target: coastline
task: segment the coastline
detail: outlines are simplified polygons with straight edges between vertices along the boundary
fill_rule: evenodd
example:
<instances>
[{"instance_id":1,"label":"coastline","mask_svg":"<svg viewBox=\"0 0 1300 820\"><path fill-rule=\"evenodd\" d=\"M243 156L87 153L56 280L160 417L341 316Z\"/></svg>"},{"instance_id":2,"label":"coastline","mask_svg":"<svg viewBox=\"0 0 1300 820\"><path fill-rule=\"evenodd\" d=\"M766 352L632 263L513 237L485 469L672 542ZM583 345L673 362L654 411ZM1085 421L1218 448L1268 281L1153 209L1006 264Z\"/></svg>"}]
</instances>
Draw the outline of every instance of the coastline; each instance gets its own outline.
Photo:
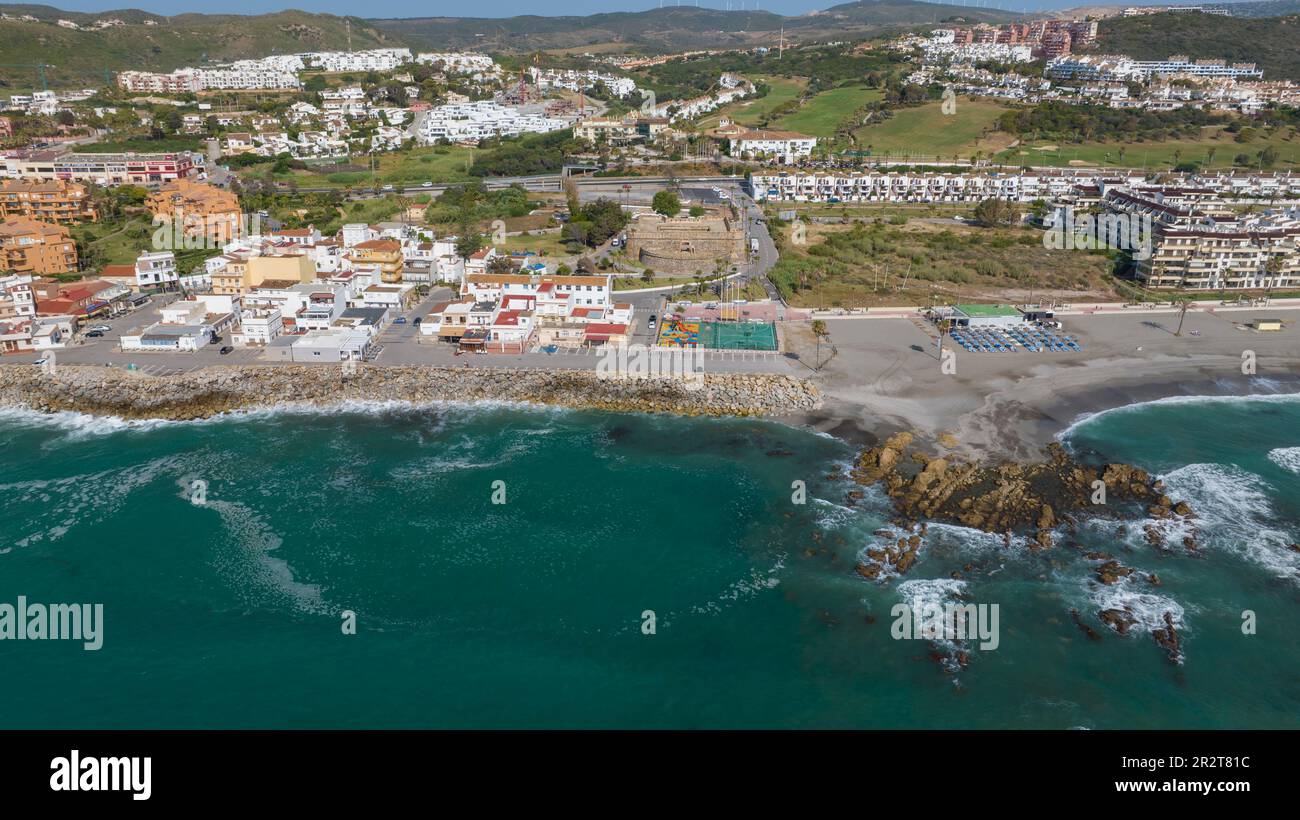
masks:
<instances>
[{"instance_id":1,"label":"coastline","mask_svg":"<svg viewBox=\"0 0 1300 820\"><path fill-rule=\"evenodd\" d=\"M1115 408L1173 397L1300 393L1300 354L1289 334L1247 334L1217 316L1189 316L1184 336L1132 316L1075 317L1073 323L1085 350L1066 354L987 354L958 352L955 373L943 373L932 341L909 322L838 323L832 333L840 353L812 377L824 393L822 408L790 414L786 422L833 434L866 448L897 432L910 432L939 455L953 454L972 459L1029 461L1041 458L1045 448L1082 417ZM1254 373L1243 374L1247 354Z\"/></svg>"},{"instance_id":2,"label":"coastline","mask_svg":"<svg viewBox=\"0 0 1300 820\"><path fill-rule=\"evenodd\" d=\"M460 369L428 366L360 367L350 374L339 368L307 365L289 366L215 366L180 375L156 376L113 368L61 364L49 375L36 367L0 367L0 405L48 413L66 411L125 419L195 420L232 412L299 406L325 409L355 401L428 403L445 402L506 402L598 410L722 416L767 416L817 408L821 401L819 388L807 381L777 374L707 374L692 380L666 378L607 379L591 371L489 368Z\"/></svg>"}]
</instances>

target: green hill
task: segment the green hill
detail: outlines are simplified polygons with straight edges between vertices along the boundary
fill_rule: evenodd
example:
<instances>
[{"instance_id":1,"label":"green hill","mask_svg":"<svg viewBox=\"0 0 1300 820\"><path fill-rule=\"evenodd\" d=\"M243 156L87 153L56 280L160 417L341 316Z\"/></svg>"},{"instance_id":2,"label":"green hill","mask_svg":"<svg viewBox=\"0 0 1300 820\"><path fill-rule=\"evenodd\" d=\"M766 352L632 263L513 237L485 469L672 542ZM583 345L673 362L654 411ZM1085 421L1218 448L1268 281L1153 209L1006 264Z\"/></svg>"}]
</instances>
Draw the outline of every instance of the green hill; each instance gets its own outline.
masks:
<instances>
[{"instance_id":1,"label":"green hill","mask_svg":"<svg viewBox=\"0 0 1300 820\"><path fill-rule=\"evenodd\" d=\"M1255 62L1263 70L1265 79L1300 79L1300 15L1269 18L1236 18L1190 12L1179 12L1102 20L1099 30L1100 51L1126 54L1138 59L1163 59L1175 54L1185 54L1194 59L1224 59L1235 62Z\"/></svg>"},{"instance_id":2,"label":"green hill","mask_svg":"<svg viewBox=\"0 0 1300 820\"><path fill-rule=\"evenodd\" d=\"M0 65L0 97L39 88L39 76L32 64L50 63L46 71L51 88L103 84L106 71L114 72L127 69L167 71L207 60L220 61L313 50L345 49L349 41L346 18L292 11L256 16L186 14L167 18L136 11L117 11L86 15L39 6L0 6L0 10L14 17L26 13L43 19L39 22L0 19L0 63L25 66ZM361 18L351 18L351 45L357 49L407 44L396 33L380 31ZM68 19L85 26L97 19L120 19L127 25L95 30L66 29L43 20ZM157 20L157 25L145 25L144 20Z\"/></svg>"},{"instance_id":3,"label":"green hill","mask_svg":"<svg viewBox=\"0 0 1300 820\"><path fill-rule=\"evenodd\" d=\"M628 49L658 52L776 44L783 28L787 42L836 39L889 27L949 21L1002 22L1016 18L1012 12L906 0L870 0L840 5L802 16L785 16L763 11L730 11L690 6L673 6L639 12L606 13L583 16L521 16L506 18L440 17L372 20L376 27L414 39L429 48L454 48L470 46L505 51L576 48L607 43L624 44Z\"/></svg>"},{"instance_id":4,"label":"green hill","mask_svg":"<svg viewBox=\"0 0 1300 820\"><path fill-rule=\"evenodd\" d=\"M895 27L947 22L1003 22L1017 17L1011 12L908 0L863 0L800 16L787 16L761 11L733 11L681 6L630 13L612 13L583 16L520 16L505 18L440 17L374 20L292 11L261 15L160 15L132 9L88 13L65 11L46 5L0 5L0 10L13 18L31 14L37 21L0 20L0 61L8 65L0 65L0 96L30 90L40 84L34 63L48 63L47 74L51 87L73 87L104 82L105 73L129 69L165 71L188 65L302 51L344 49L350 41L353 49L403 45L428 49L471 48L503 52L574 48L610 43L630 51L658 52L777 45L782 29L787 43L848 38ZM83 26L111 19L126 25L100 29L67 29L54 24L61 18Z\"/></svg>"}]
</instances>

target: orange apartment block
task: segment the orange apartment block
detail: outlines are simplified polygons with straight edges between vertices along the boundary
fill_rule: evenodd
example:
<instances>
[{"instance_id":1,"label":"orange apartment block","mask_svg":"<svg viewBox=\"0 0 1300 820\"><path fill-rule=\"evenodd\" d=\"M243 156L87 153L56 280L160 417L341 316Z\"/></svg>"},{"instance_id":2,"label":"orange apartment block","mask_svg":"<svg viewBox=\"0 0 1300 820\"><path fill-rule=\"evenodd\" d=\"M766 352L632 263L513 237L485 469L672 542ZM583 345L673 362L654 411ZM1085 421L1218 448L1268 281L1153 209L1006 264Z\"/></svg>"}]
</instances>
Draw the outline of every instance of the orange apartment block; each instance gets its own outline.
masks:
<instances>
[{"instance_id":1,"label":"orange apartment block","mask_svg":"<svg viewBox=\"0 0 1300 820\"><path fill-rule=\"evenodd\" d=\"M0 270L37 275L52 275L76 272L78 258L75 244L67 228L59 225L23 218L0 221Z\"/></svg>"},{"instance_id":2,"label":"orange apartment block","mask_svg":"<svg viewBox=\"0 0 1300 820\"><path fill-rule=\"evenodd\" d=\"M156 218L169 226L179 214L183 237L203 237L217 247L240 235L241 211L237 196L233 193L213 186L184 179L178 179L167 183L147 198L146 205Z\"/></svg>"},{"instance_id":3,"label":"orange apartment block","mask_svg":"<svg viewBox=\"0 0 1300 820\"><path fill-rule=\"evenodd\" d=\"M86 186L64 180L43 181L24 179L0 181L0 219L27 218L62 224L76 224L88 221L96 221L98 214Z\"/></svg>"},{"instance_id":4,"label":"orange apartment block","mask_svg":"<svg viewBox=\"0 0 1300 820\"><path fill-rule=\"evenodd\" d=\"M359 243L352 248L351 256L356 269L360 271L370 270L378 272L382 283L401 283L403 276L404 261L400 243L390 239L378 239Z\"/></svg>"}]
</instances>

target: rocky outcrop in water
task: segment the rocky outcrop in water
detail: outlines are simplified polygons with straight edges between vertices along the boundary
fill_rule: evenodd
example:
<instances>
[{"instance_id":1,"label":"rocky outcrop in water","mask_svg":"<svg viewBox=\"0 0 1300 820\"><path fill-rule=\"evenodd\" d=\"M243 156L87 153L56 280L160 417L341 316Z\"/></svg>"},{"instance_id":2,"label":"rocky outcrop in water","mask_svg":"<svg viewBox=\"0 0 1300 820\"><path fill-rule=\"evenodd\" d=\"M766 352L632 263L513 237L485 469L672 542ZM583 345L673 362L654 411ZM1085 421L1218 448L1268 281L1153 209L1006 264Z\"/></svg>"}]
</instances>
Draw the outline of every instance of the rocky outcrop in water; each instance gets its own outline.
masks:
<instances>
[{"instance_id":1,"label":"rocky outcrop in water","mask_svg":"<svg viewBox=\"0 0 1300 820\"><path fill-rule=\"evenodd\" d=\"M707 374L694 382L668 378L640 379L601 379L593 371L490 368L448 368L417 366L360 366L350 375L340 367L307 365L215 366L182 375L159 377L113 368L61 365L50 375L33 366L0 367L0 404L26 407L44 412L73 411L130 418L185 420L288 403L327 406L349 401L504 401L623 411L663 412L690 415L770 415L813 409L821 404L820 390L810 383L781 374Z\"/></svg>"},{"instance_id":2,"label":"rocky outcrop in water","mask_svg":"<svg viewBox=\"0 0 1300 820\"><path fill-rule=\"evenodd\" d=\"M1129 513L1154 519L1144 529L1149 544L1166 550L1166 533L1196 517L1189 505L1166 496L1162 483L1140 468L1125 464L1089 465L1078 462L1059 444L1048 445L1046 459L1039 462L986 464L950 458L938 458L913 450L913 435L904 431L861 453L851 476L859 485L881 484L900 518L894 522L897 530L877 532L886 545L868 548L855 570L865 579L876 580L906 573L917 559L923 539L912 533L919 526L922 536L927 521L941 521L1003 535L1007 547L1014 531L1028 535L1028 549L1038 553L1053 548L1053 532L1062 528L1072 532L1075 517L1082 514L1120 517ZM1157 587L1162 583L1155 573L1141 574L1106 552L1092 551L1083 554L1092 563L1096 583L1106 587L1138 580ZM1126 607L1109 607L1096 612L1100 621L1121 636L1129 635L1140 620ZM1175 663L1182 662L1181 640L1170 614L1165 614L1164 627L1152 630L1153 637ZM1084 621L1077 610L1070 610L1072 620L1090 640L1102 637ZM1186 535L1183 542L1190 552L1196 549L1194 535ZM1120 538L1128 532L1121 526Z\"/></svg>"},{"instance_id":3,"label":"rocky outcrop in water","mask_svg":"<svg viewBox=\"0 0 1300 820\"><path fill-rule=\"evenodd\" d=\"M852 475L859 484L881 483L901 517L911 521L937 520L995 533L1028 530L1033 533L1030 549L1051 549L1053 528L1073 523L1069 515L1084 510L1097 515L1116 510L1109 502L1132 501L1149 503L1148 514L1160 519L1189 518L1194 514L1184 502L1176 503L1163 494L1161 483L1139 468L1119 463L1096 467L1078 462L1057 443L1048 444L1046 460L1030 464L1007 462L991 465L947 458L936 458L909 449L914 439L910 433L899 433L861 454Z\"/></svg>"}]
</instances>

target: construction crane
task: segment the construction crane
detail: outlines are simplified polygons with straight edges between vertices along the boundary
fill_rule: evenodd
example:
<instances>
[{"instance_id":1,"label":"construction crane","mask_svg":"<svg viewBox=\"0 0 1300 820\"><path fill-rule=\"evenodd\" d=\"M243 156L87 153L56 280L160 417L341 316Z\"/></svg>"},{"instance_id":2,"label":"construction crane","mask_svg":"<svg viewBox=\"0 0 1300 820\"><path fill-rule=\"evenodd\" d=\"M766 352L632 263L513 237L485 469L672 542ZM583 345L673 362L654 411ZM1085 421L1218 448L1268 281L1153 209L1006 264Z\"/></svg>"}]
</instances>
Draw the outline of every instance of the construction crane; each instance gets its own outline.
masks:
<instances>
[{"instance_id":1,"label":"construction crane","mask_svg":"<svg viewBox=\"0 0 1300 820\"><path fill-rule=\"evenodd\" d=\"M48 84L46 72L46 68L55 68L56 66L49 64L6 64L0 63L0 67L27 68L33 68L38 70L42 86L42 90L48 91Z\"/></svg>"}]
</instances>

